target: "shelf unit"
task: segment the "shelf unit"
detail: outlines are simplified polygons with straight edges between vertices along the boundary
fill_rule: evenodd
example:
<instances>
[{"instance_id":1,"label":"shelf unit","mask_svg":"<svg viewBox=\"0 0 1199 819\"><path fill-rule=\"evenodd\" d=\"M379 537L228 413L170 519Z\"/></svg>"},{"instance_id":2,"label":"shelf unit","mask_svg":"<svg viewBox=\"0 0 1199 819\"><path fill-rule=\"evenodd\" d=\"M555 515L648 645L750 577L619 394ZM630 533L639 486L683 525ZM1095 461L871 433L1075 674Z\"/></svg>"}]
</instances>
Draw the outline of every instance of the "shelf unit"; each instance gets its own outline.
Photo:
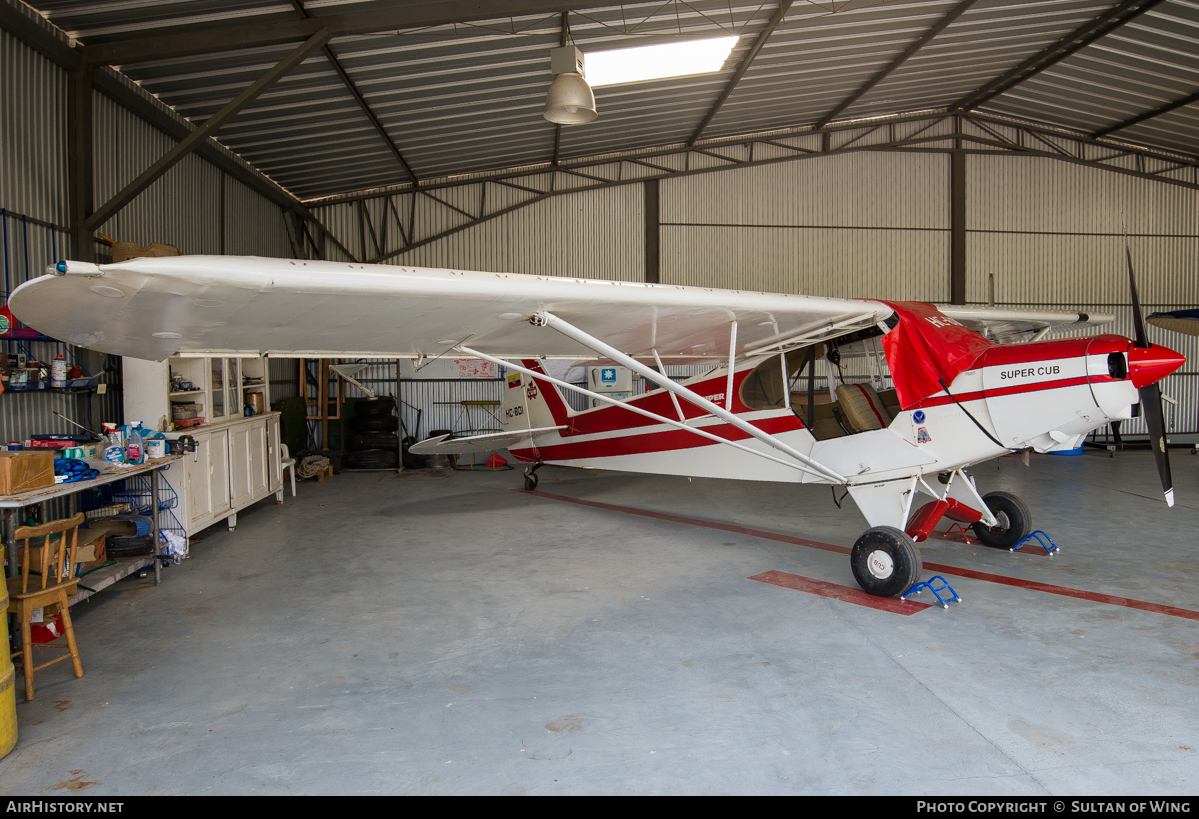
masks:
<instances>
[{"instance_id":1,"label":"shelf unit","mask_svg":"<svg viewBox=\"0 0 1199 819\"><path fill-rule=\"evenodd\" d=\"M282 503L282 476L278 413L269 412L269 381L266 357L173 357L161 363L127 358L123 359L125 421L142 421L144 428L164 432L171 438L187 434L196 440L196 452L162 471L161 478L179 494L181 517L188 536L224 519L233 530L238 511L272 494ZM198 415L204 419L203 425L172 429L172 404L191 403L200 405ZM261 406L267 411L247 417L244 412L248 394L262 394ZM171 390L172 375L196 386L189 390ZM259 383L245 385L243 378L261 379Z\"/></svg>"}]
</instances>

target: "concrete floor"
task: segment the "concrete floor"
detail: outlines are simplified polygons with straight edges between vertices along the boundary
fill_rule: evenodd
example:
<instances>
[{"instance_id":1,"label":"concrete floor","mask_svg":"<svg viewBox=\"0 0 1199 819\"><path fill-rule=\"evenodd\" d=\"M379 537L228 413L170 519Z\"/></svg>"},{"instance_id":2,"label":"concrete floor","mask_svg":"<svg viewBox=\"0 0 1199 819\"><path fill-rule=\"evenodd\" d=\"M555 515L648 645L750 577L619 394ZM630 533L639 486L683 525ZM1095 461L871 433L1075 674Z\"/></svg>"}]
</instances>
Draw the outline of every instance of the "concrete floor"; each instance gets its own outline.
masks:
<instances>
[{"instance_id":1,"label":"concrete floor","mask_svg":"<svg viewBox=\"0 0 1199 819\"><path fill-rule=\"evenodd\" d=\"M1199 622L953 576L965 603L906 617L746 579L772 569L854 586L845 556L800 546L514 493L520 473L347 473L241 515L236 533L210 528L188 562L165 571L163 585L126 580L75 612L86 677L76 681L64 663L38 674L38 700L25 704L18 681L19 744L0 764L4 792L12 794L263 793L681 793L1184 794L1199 791ZM1194 543L1199 524L1199 459L1175 456L1178 507L1165 509L1148 451L1078 457L1035 457L1031 469L1009 458L976 471L981 487L1018 492L1064 550L1052 559L933 540L923 545L925 560L1199 610ZM834 507L827 489L546 469L539 488L547 492L757 528L848 546L866 526L855 509Z\"/></svg>"}]
</instances>

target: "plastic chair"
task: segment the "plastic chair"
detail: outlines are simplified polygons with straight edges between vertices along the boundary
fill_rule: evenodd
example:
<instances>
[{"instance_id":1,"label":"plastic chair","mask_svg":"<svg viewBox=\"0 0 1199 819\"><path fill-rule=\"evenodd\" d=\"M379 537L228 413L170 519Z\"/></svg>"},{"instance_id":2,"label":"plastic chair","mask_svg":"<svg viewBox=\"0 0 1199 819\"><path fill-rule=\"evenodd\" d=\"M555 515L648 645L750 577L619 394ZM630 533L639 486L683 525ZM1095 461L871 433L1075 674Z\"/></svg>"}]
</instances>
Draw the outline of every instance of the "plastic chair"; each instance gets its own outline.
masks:
<instances>
[{"instance_id":1,"label":"plastic chair","mask_svg":"<svg viewBox=\"0 0 1199 819\"><path fill-rule=\"evenodd\" d=\"M294 498L296 495L296 463L295 459L290 457L289 449L286 444L281 444L282 465L282 469L285 474L290 469L291 494ZM281 496L279 501L282 502Z\"/></svg>"},{"instance_id":2,"label":"plastic chair","mask_svg":"<svg viewBox=\"0 0 1199 819\"><path fill-rule=\"evenodd\" d=\"M16 615L21 631L21 650L11 654L14 659L19 657L24 676L26 701L34 700L33 672L65 659L71 659L76 678L82 678L83 672L69 611L68 598L76 592L78 580L74 575L78 528L86 519L81 512L70 519L62 519L38 526L23 526L14 531L14 539L24 541L20 562L21 574L7 580L9 596L8 613ZM67 644L33 644L31 632L31 617L35 609L42 608L45 615L51 615L50 607L56 608L61 617ZM68 653L40 665L33 665L33 647L66 649ZM31 557L31 539L44 538L39 550L36 586L40 580L40 588L30 589Z\"/></svg>"}]
</instances>

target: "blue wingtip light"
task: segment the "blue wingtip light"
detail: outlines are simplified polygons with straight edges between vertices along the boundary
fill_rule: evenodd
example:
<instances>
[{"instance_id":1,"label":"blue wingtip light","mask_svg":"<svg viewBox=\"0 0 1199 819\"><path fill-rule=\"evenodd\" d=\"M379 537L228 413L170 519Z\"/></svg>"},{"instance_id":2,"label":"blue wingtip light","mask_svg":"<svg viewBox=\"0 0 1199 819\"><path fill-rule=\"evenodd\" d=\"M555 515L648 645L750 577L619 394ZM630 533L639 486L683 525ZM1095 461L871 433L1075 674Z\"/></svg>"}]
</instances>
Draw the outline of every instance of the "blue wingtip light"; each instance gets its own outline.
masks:
<instances>
[{"instance_id":1,"label":"blue wingtip light","mask_svg":"<svg viewBox=\"0 0 1199 819\"><path fill-rule=\"evenodd\" d=\"M65 261L61 261L56 264L55 268L59 274L64 274L67 272L67 265Z\"/></svg>"}]
</instances>

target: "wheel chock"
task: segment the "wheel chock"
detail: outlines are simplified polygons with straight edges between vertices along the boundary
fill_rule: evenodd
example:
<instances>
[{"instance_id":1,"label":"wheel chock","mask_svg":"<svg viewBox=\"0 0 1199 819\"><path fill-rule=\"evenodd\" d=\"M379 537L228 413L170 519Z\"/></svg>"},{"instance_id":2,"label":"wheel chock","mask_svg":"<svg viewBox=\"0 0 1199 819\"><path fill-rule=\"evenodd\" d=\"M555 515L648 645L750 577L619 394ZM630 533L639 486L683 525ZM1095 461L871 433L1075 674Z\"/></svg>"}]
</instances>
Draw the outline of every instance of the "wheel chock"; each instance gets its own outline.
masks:
<instances>
[{"instance_id":1,"label":"wheel chock","mask_svg":"<svg viewBox=\"0 0 1199 819\"><path fill-rule=\"evenodd\" d=\"M926 589L931 592L944 609L948 609L948 604L940 593L948 591L948 602L962 602L962 599L942 576L931 576L928 581L919 582L899 598L905 600L912 595L921 593ZM939 580L940 585L932 585Z\"/></svg>"},{"instance_id":2,"label":"wheel chock","mask_svg":"<svg viewBox=\"0 0 1199 819\"><path fill-rule=\"evenodd\" d=\"M1045 550L1048 556L1052 557L1055 551L1060 549L1043 530L1036 530L1029 534L1009 550L1013 552L1022 547L1024 543L1034 540Z\"/></svg>"}]
</instances>

